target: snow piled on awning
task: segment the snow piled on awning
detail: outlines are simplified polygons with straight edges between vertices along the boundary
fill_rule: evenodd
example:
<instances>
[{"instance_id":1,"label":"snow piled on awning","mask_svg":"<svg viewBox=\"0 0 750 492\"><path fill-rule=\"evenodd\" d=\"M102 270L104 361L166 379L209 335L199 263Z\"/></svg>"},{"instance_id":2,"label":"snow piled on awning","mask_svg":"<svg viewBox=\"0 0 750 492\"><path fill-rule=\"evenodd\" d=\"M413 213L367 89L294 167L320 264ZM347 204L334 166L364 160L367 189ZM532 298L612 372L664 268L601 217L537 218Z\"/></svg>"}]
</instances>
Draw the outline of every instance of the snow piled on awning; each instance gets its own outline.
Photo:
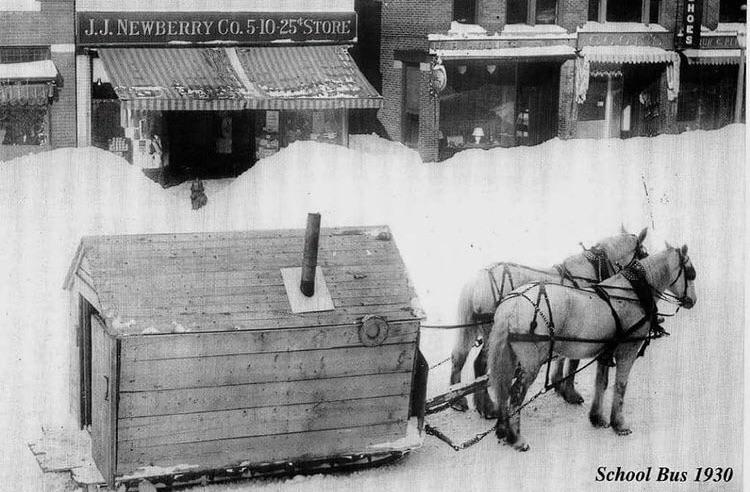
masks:
<instances>
[{"instance_id":1,"label":"snow piled on awning","mask_svg":"<svg viewBox=\"0 0 750 492\"><path fill-rule=\"evenodd\" d=\"M15 63L6 63L0 64L0 80L52 80L56 78L58 73L55 64L50 60L43 60L39 61Z\"/></svg>"}]
</instances>

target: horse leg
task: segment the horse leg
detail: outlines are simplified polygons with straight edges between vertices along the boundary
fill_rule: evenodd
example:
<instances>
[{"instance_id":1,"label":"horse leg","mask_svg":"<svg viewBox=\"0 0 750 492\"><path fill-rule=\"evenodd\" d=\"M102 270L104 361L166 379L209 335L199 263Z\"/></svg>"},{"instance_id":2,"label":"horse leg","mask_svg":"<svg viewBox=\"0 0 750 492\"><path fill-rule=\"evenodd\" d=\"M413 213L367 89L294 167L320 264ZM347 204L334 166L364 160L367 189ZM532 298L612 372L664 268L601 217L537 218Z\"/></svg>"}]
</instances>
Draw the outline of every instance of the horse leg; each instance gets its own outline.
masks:
<instances>
[{"instance_id":1,"label":"horse leg","mask_svg":"<svg viewBox=\"0 0 750 492\"><path fill-rule=\"evenodd\" d=\"M496 408L489 395L489 391L485 388L475 393L474 400L477 411L486 419L493 419L498 417L498 413ZM486 342L482 347L474 362L475 377L483 376L487 371L488 348ZM488 337L484 336L486 340Z\"/></svg>"},{"instance_id":2,"label":"horse leg","mask_svg":"<svg viewBox=\"0 0 750 492\"><path fill-rule=\"evenodd\" d=\"M584 401L583 397L575 390L574 381L575 373L579 364L579 359L568 359L567 369L567 373L564 380L557 385L558 392L562 395L565 401L571 404L582 404ZM560 361L559 366L563 366L562 361Z\"/></svg>"},{"instance_id":3,"label":"horse leg","mask_svg":"<svg viewBox=\"0 0 750 492\"><path fill-rule=\"evenodd\" d=\"M630 343L620 347L620 350L615 352L616 366L615 384L611 410L610 423L615 432L619 435L627 435L632 432L625 422L622 414L622 410L629 374L637 356L639 345Z\"/></svg>"},{"instance_id":4,"label":"horse leg","mask_svg":"<svg viewBox=\"0 0 750 492\"><path fill-rule=\"evenodd\" d=\"M520 431L520 418L521 408L529 388L537 376L541 366L538 362L534 362L529 366L520 365L516 372L516 378L510 389L510 403L508 409L509 414L508 419L509 424L507 431L506 441L519 451L527 451L530 447L528 443L522 438Z\"/></svg>"},{"instance_id":5,"label":"horse leg","mask_svg":"<svg viewBox=\"0 0 750 492\"><path fill-rule=\"evenodd\" d=\"M589 415L589 419L593 426L598 427L607 427L608 425L602 413L602 404L604 393L607 388L609 371L609 366L601 361L597 361L597 368L595 384L595 391Z\"/></svg>"},{"instance_id":6,"label":"horse leg","mask_svg":"<svg viewBox=\"0 0 750 492\"><path fill-rule=\"evenodd\" d=\"M489 382L496 394L498 409L498 418L495 430L498 440L507 439L509 426L508 417L509 392L514 378L517 365L517 360L507 340L507 327L499 326L493 331L487 351L490 365Z\"/></svg>"},{"instance_id":7,"label":"horse leg","mask_svg":"<svg viewBox=\"0 0 750 492\"><path fill-rule=\"evenodd\" d=\"M461 372L476 337L475 330L468 328L460 329L458 337L454 346L451 357L452 363L452 369L450 379L450 384L453 385L461 382ZM465 397L462 397L451 404L452 408L459 411L465 411L469 408L468 403Z\"/></svg>"}]
</instances>

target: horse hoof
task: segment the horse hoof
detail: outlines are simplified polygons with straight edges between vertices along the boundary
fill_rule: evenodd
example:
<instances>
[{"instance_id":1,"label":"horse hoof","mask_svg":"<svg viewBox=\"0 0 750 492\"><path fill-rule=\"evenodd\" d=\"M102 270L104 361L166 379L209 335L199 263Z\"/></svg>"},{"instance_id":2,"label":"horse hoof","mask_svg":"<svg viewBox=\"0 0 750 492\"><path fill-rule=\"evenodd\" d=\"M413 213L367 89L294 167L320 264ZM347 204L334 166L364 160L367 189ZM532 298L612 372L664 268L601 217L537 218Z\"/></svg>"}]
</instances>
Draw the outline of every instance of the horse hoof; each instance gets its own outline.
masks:
<instances>
[{"instance_id":1,"label":"horse hoof","mask_svg":"<svg viewBox=\"0 0 750 492\"><path fill-rule=\"evenodd\" d=\"M529 444L525 442L519 442L521 441L517 442L513 445L514 449L520 452L525 452L529 450L530 448Z\"/></svg>"},{"instance_id":2,"label":"horse hoof","mask_svg":"<svg viewBox=\"0 0 750 492\"><path fill-rule=\"evenodd\" d=\"M467 400L464 398L457 400L451 404L451 408L458 411L462 412L466 412L469 408Z\"/></svg>"},{"instance_id":3,"label":"horse hoof","mask_svg":"<svg viewBox=\"0 0 750 492\"><path fill-rule=\"evenodd\" d=\"M584 403L584 399L577 391L573 390L572 392L565 392L563 395L564 400L569 404L580 405Z\"/></svg>"},{"instance_id":4,"label":"horse hoof","mask_svg":"<svg viewBox=\"0 0 750 492\"><path fill-rule=\"evenodd\" d=\"M609 426L607 422L605 421L603 417L597 414L590 414L589 419L591 423L594 427L601 428L605 428Z\"/></svg>"},{"instance_id":5,"label":"horse hoof","mask_svg":"<svg viewBox=\"0 0 750 492\"><path fill-rule=\"evenodd\" d=\"M507 432L505 428L500 426L498 426L495 430L496 437L497 437L499 442L504 442L507 436Z\"/></svg>"},{"instance_id":6,"label":"horse hoof","mask_svg":"<svg viewBox=\"0 0 750 492\"><path fill-rule=\"evenodd\" d=\"M615 431L617 435L622 436L630 435L632 432L632 430L628 428L624 427L619 427L621 428L614 428L614 432Z\"/></svg>"}]
</instances>

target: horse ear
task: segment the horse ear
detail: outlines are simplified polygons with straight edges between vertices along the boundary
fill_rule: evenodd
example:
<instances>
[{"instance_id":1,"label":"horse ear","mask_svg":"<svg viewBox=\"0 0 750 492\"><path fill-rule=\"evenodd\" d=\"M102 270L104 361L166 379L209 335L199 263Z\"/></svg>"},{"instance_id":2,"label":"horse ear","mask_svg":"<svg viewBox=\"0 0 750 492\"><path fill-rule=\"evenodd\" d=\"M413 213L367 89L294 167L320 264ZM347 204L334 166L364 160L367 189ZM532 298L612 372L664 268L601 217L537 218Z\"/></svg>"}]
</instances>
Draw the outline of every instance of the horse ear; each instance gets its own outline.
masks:
<instances>
[{"instance_id":1,"label":"horse ear","mask_svg":"<svg viewBox=\"0 0 750 492\"><path fill-rule=\"evenodd\" d=\"M674 248L666 241L665 242L666 247L669 251L669 249L676 249Z\"/></svg>"},{"instance_id":2,"label":"horse ear","mask_svg":"<svg viewBox=\"0 0 750 492\"><path fill-rule=\"evenodd\" d=\"M683 255L687 255L688 249L687 245L683 245L681 249Z\"/></svg>"},{"instance_id":3,"label":"horse ear","mask_svg":"<svg viewBox=\"0 0 750 492\"><path fill-rule=\"evenodd\" d=\"M628 234L628 233L623 223L621 223L621 227L620 232L623 234Z\"/></svg>"},{"instance_id":4,"label":"horse ear","mask_svg":"<svg viewBox=\"0 0 750 492\"><path fill-rule=\"evenodd\" d=\"M638 234L638 238L639 242L643 242L646 236L648 231L648 227L644 227L642 231Z\"/></svg>"}]
</instances>

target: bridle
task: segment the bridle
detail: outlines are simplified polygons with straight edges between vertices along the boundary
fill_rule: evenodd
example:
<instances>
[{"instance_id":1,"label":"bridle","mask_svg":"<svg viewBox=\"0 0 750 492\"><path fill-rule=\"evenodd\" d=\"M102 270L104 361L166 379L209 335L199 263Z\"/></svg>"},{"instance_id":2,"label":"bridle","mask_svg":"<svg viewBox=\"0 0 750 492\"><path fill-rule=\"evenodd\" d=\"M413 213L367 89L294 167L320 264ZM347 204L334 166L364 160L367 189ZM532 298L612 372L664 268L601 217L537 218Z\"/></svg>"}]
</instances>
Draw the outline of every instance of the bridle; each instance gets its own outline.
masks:
<instances>
[{"instance_id":1,"label":"bridle","mask_svg":"<svg viewBox=\"0 0 750 492\"><path fill-rule=\"evenodd\" d=\"M687 294L688 286L688 282L696 280L696 272L694 268L691 264L688 264L689 260L683 252L681 248L676 248L679 258L680 268L676 278L669 284L669 288L675 285L680 279L684 277L683 282L683 293L679 297L667 292L657 292L657 297L667 302L678 305L678 309L686 304L689 298Z\"/></svg>"},{"instance_id":2,"label":"bridle","mask_svg":"<svg viewBox=\"0 0 750 492\"><path fill-rule=\"evenodd\" d=\"M624 266L618 262L612 262L604 250L598 244L589 249L593 251L599 250L602 251L603 255L606 260L612 275L619 273L628 265L632 264L635 260L641 260L649 256L649 254L640 238L635 234L629 234L635 241L636 245L633 251L633 255L630 261L624 263ZM590 251L584 248L584 251Z\"/></svg>"}]
</instances>

